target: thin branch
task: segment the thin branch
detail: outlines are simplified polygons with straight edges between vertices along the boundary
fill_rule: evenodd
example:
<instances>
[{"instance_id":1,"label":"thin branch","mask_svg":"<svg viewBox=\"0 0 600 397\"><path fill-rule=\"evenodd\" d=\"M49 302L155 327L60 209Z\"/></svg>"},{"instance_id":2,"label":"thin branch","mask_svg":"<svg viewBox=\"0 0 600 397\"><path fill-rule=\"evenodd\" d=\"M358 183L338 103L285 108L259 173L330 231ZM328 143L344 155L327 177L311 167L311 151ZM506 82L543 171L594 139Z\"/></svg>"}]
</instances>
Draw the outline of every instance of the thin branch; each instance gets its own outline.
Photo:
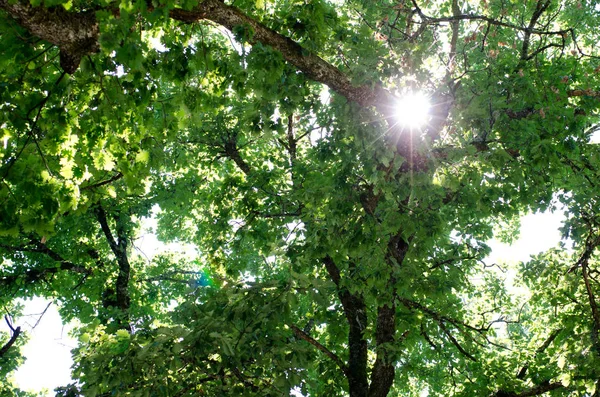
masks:
<instances>
[{"instance_id":1,"label":"thin branch","mask_svg":"<svg viewBox=\"0 0 600 397\"><path fill-rule=\"evenodd\" d=\"M547 382L540 385L534 387L528 390L515 395L515 397L531 397L541 395L550 391L559 389L564 387L563 383L557 382L551 383Z\"/></svg>"},{"instance_id":2,"label":"thin branch","mask_svg":"<svg viewBox=\"0 0 600 397\"><path fill-rule=\"evenodd\" d=\"M532 16L528 26L525 31L521 53L521 60L525 61L525 60L529 59L528 55L529 51L530 40L533 28L534 28L542 14L545 12L550 5L550 0L542 1L543 0L538 0L536 4L536 8Z\"/></svg>"},{"instance_id":3,"label":"thin branch","mask_svg":"<svg viewBox=\"0 0 600 397\"><path fill-rule=\"evenodd\" d=\"M335 362L345 375L348 376L349 369L345 363L335 354L321 344L295 325L291 323L290 327L293 331L296 336L304 340L314 346L328 357Z\"/></svg>"},{"instance_id":4,"label":"thin branch","mask_svg":"<svg viewBox=\"0 0 600 397\"><path fill-rule=\"evenodd\" d=\"M36 322L33 326L32 329L35 329L39 324L42 319L53 302L51 300L46 306L45 308L39 316Z\"/></svg>"},{"instance_id":5,"label":"thin branch","mask_svg":"<svg viewBox=\"0 0 600 397\"><path fill-rule=\"evenodd\" d=\"M487 327L483 328L478 328L458 320L443 315L415 301L400 297L395 298L401 303L408 308L416 309L425 313L438 322L446 322L460 328L461 326L465 328L469 329L478 333L482 333L489 330Z\"/></svg>"},{"instance_id":6,"label":"thin branch","mask_svg":"<svg viewBox=\"0 0 600 397\"><path fill-rule=\"evenodd\" d=\"M554 330L544 342L536 351L536 356L544 352L556 338L560 333L560 332L564 329L561 328ZM517 375L518 380L519 379L524 379L526 375L526 373L529 367L529 364L525 364L521 369Z\"/></svg>"},{"instance_id":7,"label":"thin branch","mask_svg":"<svg viewBox=\"0 0 600 397\"><path fill-rule=\"evenodd\" d=\"M26 282L33 282L42 279L47 275L56 273L61 270L67 270L88 275L94 271L92 270L73 263L65 259L59 254L39 242L37 242L35 247L13 246L2 244L0 244L0 248L10 251L17 252L24 252L44 254L59 264L59 266L37 269L39 268L28 269L22 274L0 275L0 285L9 286L21 277L24 277Z\"/></svg>"},{"instance_id":8,"label":"thin branch","mask_svg":"<svg viewBox=\"0 0 600 397\"><path fill-rule=\"evenodd\" d=\"M456 339L445 326L443 321L439 321L438 324L444 333L449 338L451 342L459 351L461 353L466 357L472 361L477 363L477 359L463 348L460 344Z\"/></svg>"},{"instance_id":9,"label":"thin branch","mask_svg":"<svg viewBox=\"0 0 600 397\"><path fill-rule=\"evenodd\" d=\"M261 389L260 388L251 382L246 379L246 378L237 367L233 367L232 366L231 371L237 379L241 381L244 385L244 386L249 387L252 391L257 392Z\"/></svg>"},{"instance_id":10,"label":"thin branch","mask_svg":"<svg viewBox=\"0 0 600 397\"><path fill-rule=\"evenodd\" d=\"M501 390L494 393L493 397L532 397L541 395L553 390L556 390L564 387L563 383L557 382L551 383L547 381L542 383L520 393L512 392L508 392Z\"/></svg>"},{"instance_id":11,"label":"thin branch","mask_svg":"<svg viewBox=\"0 0 600 397\"><path fill-rule=\"evenodd\" d=\"M122 178L123 176L122 172L117 172L115 175L110 178L106 180L91 184L80 188L81 191L88 190L103 186L109 184Z\"/></svg>"},{"instance_id":12,"label":"thin branch","mask_svg":"<svg viewBox=\"0 0 600 397\"><path fill-rule=\"evenodd\" d=\"M446 23L465 20L470 21L484 21L491 25L500 26L509 28L538 35L563 35L572 32L572 28L554 31L548 30L543 30L527 27L517 25L497 20L484 15L470 14L462 14L454 16L442 17L431 17L423 13L421 9L418 5L415 0L413 0L413 5L418 14L423 20L425 24L438 23L442 22Z\"/></svg>"}]
</instances>

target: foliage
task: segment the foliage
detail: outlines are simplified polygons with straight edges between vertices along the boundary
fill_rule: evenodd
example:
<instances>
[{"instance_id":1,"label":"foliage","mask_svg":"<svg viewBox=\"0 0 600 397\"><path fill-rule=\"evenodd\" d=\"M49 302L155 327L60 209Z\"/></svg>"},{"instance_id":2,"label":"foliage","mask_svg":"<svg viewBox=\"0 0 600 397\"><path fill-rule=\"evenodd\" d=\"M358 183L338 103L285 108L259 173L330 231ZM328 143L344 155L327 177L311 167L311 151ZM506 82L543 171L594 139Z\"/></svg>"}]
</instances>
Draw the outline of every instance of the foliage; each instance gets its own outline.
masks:
<instances>
[{"instance_id":1,"label":"foliage","mask_svg":"<svg viewBox=\"0 0 600 397\"><path fill-rule=\"evenodd\" d=\"M478 1L235 0L229 1L0 0L0 254L0 302L8 312L17 299L41 295L58 303L64 320L79 320L72 383L56 390L58 396L288 396L293 389L307 396L353 396L600 396L600 282L598 278L600 151L592 139L599 118L598 3L578 0ZM505 275L484 263L493 235L510 242L518 233L520 216L528 212L565 210L562 245L511 268L519 288L506 288ZM393 114L397 98L412 91L426 92L432 105L427 126L409 129ZM171 248L150 257L139 254L140 239L151 222L161 242L195 247L195 255L184 255ZM22 338L2 358L2 375L16 368Z\"/></svg>"}]
</instances>

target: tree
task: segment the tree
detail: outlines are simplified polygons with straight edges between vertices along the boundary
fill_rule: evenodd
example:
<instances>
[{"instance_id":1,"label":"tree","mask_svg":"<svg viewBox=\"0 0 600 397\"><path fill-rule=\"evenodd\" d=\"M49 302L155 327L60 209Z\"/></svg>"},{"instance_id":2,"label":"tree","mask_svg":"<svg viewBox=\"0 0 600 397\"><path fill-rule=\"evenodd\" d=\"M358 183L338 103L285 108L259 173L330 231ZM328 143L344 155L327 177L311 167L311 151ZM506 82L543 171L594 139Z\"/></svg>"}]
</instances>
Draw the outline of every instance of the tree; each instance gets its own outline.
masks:
<instances>
[{"instance_id":1,"label":"tree","mask_svg":"<svg viewBox=\"0 0 600 397\"><path fill-rule=\"evenodd\" d=\"M76 383L57 389L57 395L286 396L294 389L306 396L382 397L387 396L600 396L600 321L598 272L600 152L590 140L596 129L599 103L598 6L594 1L552 0L458 2L452 1L262 0L145 1L0 0L0 101L2 134L0 204L0 300L8 308L15 299L41 295L58 302L63 319L81 322L73 372ZM552 211L565 208L564 244L504 273L484 262L492 235L510 242L518 235L520 215L530 211ZM198 249L195 258L167 252L146 259L134 247L148 218L159 222L155 232L162 241L192 244ZM427 125L411 128L395 115L400 98L412 92L424 92L432 103ZM506 287L507 273L521 289Z\"/></svg>"}]
</instances>

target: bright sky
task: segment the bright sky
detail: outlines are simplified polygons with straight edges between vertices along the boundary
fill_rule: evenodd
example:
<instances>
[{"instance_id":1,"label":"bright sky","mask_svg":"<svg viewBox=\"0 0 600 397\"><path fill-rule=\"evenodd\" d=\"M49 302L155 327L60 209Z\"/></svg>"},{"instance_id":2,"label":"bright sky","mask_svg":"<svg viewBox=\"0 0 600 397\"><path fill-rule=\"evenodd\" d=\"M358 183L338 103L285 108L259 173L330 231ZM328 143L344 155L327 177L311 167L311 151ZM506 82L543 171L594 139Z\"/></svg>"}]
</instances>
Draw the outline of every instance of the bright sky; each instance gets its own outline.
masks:
<instances>
[{"instance_id":1,"label":"bright sky","mask_svg":"<svg viewBox=\"0 0 600 397\"><path fill-rule=\"evenodd\" d=\"M47 388L46 395L54 396L53 389L58 386L65 385L71 381L70 370L72 363L70 350L76 346L77 342L68 336L69 326L63 326L55 304L48 306L49 302L41 298L36 298L26 302L23 316L14 320L14 326L21 326L22 330L26 331L30 338L23 350L23 355L28 358L26 362L19 369L14 376L16 383L23 389L40 392ZM4 321L1 326L0 331L9 331ZM46 313L42 314L47 307Z\"/></svg>"},{"instance_id":2,"label":"bright sky","mask_svg":"<svg viewBox=\"0 0 600 397\"><path fill-rule=\"evenodd\" d=\"M527 261L531 255L534 255L547 250L556 246L560 240L561 235L559 229L564 218L563 211L556 211L555 213L531 214L525 216L521 218L520 238L511 245L504 244L496 240L492 240L488 243L492 250L492 254L485 260L490 264L500 262L514 262Z\"/></svg>"}]
</instances>

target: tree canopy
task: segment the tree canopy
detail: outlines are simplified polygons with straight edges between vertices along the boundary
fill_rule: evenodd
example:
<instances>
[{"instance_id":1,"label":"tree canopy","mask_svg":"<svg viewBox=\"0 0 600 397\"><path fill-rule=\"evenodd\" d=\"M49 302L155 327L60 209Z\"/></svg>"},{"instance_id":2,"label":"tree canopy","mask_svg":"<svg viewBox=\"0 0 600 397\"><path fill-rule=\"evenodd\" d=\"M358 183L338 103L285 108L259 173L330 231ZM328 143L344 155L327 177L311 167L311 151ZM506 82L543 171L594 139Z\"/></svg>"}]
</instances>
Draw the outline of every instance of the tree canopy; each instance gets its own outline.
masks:
<instances>
[{"instance_id":1,"label":"tree canopy","mask_svg":"<svg viewBox=\"0 0 600 397\"><path fill-rule=\"evenodd\" d=\"M596 129L600 104L600 5L594 0L225 0L0 0L0 303L6 316L18 314L19 299L40 296L57 302L64 321L77 320L79 344L74 350L73 383L57 389L57 396L288 396L293 392L308 396L384 397L389 396L600 396L600 150L591 138ZM508 268L485 264L492 236L510 243L519 233L519 217L528 212L565 210L562 245ZM194 256L167 250L148 258L138 251L140 237L151 222L160 241L195 246ZM0 373L6 375L20 363L21 329L11 322L11 332L0 336ZM424 126L410 125L403 95L426 95L431 106ZM0 394L19 395L15 386L0 378Z\"/></svg>"}]
</instances>

